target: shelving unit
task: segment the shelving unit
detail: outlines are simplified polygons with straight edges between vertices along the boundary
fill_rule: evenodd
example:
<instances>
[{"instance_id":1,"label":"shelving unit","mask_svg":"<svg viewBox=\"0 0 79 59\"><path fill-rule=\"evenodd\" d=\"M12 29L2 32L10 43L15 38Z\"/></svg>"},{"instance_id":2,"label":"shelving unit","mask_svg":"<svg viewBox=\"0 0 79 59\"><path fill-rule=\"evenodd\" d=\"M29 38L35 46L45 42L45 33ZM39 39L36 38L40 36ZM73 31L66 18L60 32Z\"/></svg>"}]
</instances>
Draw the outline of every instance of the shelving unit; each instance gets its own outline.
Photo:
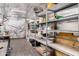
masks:
<instances>
[{"instance_id":1,"label":"shelving unit","mask_svg":"<svg viewBox=\"0 0 79 59\"><path fill-rule=\"evenodd\" d=\"M11 46L10 45L11 42L10 42L10 38L8 38L9 36L2 36L3 37L2 40L0 40L1 42L0 42L0 47L2 47L2 49L0 49L0 51L1 53L0 53L0 56L10 56L10 53L11 53ZM5 38L7 37L8 39ZM1 39L1 38L0 39Z\"/></svg>"},{"instance_id":2,"label":"shelving unit","mask_svg":"<svg viewBox=\"0 0 79 59\"><path fill-rule=\"evenodd\" d=\"M72 33L78 33L79 31L75 31L69 30L54 30L52 31L47 31L50 32L61 32Z\"/></svg>"},{"instance_id":3,"label":"shelving unit","mask_svg":"<svg viewBox=\"0 0 79 59\"><path fill-rule=\"evenodd\" d=\"M74 19L78 19L78 14L74 15L72 15L65 18L52 20L53 21L48 21L47 23L52 23L57 22L65 21L69 21ZM47 24L45 23L47 22L43 22L43 23L36 24L34 25L38 25Z\"/></svg>"},{"instance_id":4,"label":"shelving unit","mask_svg":"<svg viewBox=\"0 0 79 59\"><path fill-rule=\"evenodd\" d=\"M71 7L74 5L76 5L76 3L61 3L59 4L60 3L56 4L53 8L47 10L52 11L53 11L57 12L64 9Z\"/></svg>"},{"instance_id":5,"label":"shelving unit","mask_svg":"<svg viewBox=\"0 0 79 59\"><path fill-rule=\"evenodd\" d=\"M78 19L78 14L74 15L73 15L60 19L58 19L50 21L51 22L58 22L63 21L67 21L75 19Z\"/></svg>"},{"instance_id":6,"label":"shelving unit","mask_svg":"<svg viewBox=\"0 0 79 59\"><path fill-rule=\"evenodd\" d=\"M79 56L79 51L78 51L71 47L64 45L56 43L54 43L48 40L47 33L51 33L49 32L56 33L62 32L69 33L79 33L79 29L78 31L68 30L60 30L56 29L52 30L47 30L46 28L46 36L45 40L41 39L44 37L40 38L39 38L38 34L35 33L35 35L31 37L31 36L28 38L34 39L36 41L41 43L42 44L46 45L46 47L52 47L50 48L55 49L64 53L65 54L69 55L70 56ZM47 20L45 21L47 22L36 24L35 23L35 27L37 24L40 28L41 27L45 24L47 28L48 27L48 23L53 23L57 24L58 22L69 21L74 20L75 19L74 23L76 21L78 21L79 24L79 14L75 14L70 16L68 16L64 18L59 19L55 19L51 21L48 21L47 14L47 13L43 13L43 15L45 14L47 15L45 15ZM54 11L55 13L61 10L71 7L75 5L77 5L79 5L75 3L69 4L71 3L64 4L60 3L62 4L56 4L55 9L54 7L51 9L46 11ZM39 32L40 30L40 32L44 30L40 29ZM61 5L60 7L58 6ZM42 17L44 16L41 16L41 18ZM54 36L55 36L55 35L54 34ZM53 37L53 39L54 39L54 38ZM79 7L79 6L78 6L78 7Z\"/></svg>"},{"instance_id":7,"label":"shelving unit","mask_svg":"<svg viewBox=\"0 0 79 59\"><path fill-rule=\"evenodd\" d=\"M49 46L53 48L62 52L70 56L79 56L79 51L77 51L74 49L70 47L64 45L58 44L54 44L56 43L52 44L48 44Z\"/></svg>"},{"instance_id":8,"label":"shelving unit","mask_svg":"<svg viewBox=\"0 0 79 59\"><path fill-rule=\"evenodd\" d=\"M68 55L73 56L78 56L79 55L79 51L78 51L71 47L66 46L61 44L53 43L49 41L47 43L48 43L47 47L48 46L55 49L60 51ZM30 38L35 40L45 45L46 45L46 42L42 39L38 38L36 38L30 37ZM38 37L38 36L37 35L37 37Z\"/></svg>"},{"instance_id":9,"label":"shelving unit","mask_svg":"<svg viewBox=\"0 0 79 59\"><path fill-rule=\"evenodd\" d=\"M40 13L36 16L41 17L45 17L46 16L45 12L46 14L46 11L44 11Z\"/></svg>"},{"instance_id":10,"label":"shelving unit","mask_svg":"<svg viewBox=\"0 0 79 59\"><path fill-rule=\"evenodd\" d=\"M0 46L4 47L1 49L0 50L0 56L5 56L7 52L8 41L7 43L7 41L5 42L0 42Z\"/></svg>"}]
</instances>

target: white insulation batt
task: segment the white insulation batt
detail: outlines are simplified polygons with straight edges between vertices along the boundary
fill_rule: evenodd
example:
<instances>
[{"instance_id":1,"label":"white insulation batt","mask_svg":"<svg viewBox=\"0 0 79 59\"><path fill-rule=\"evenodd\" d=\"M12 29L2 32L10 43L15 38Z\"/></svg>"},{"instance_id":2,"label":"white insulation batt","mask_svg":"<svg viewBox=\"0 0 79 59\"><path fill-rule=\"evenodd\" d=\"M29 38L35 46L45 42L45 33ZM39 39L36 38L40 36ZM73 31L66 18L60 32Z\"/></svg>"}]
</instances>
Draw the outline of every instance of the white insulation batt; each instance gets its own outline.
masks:
<instances>
[{"instance_id":1,"label":"white insulation batt","mask_svg":"<svg viewBox=\"0 0 79 59\"><path fill-rule=\"evenodd\" d=\"M6 6L2 8L0 8L0 24L2 24L2 26L0 26L1 33L0 34L2 35L4 31L9 31L11 38L21 38L25 37L25 33L26 27L25 28L26 25L25 20L27 19L23 18L24 16L25 15L26 17L25 13L26 15L26 11L22 10L23 8L24 7L17 4L13 5L10 5L6 4ZM3 15L5 15L6 18L4 18L5 21L3 21ZM5 7L5 11L4 9ZM3 3L3 5L4 5L4 4ZM2 7L2 6L1 5L1 7ZM3 22L3 25L2 23Z\"/></svg>"},{"instance_id":2,"label":"white insulation batt","mask_svg":"<svg viewBox=\"0 0 79 59\"><path fill-rule=\"evenodd\" d=\"M11 37L14 38L21 38L25 36L25 19L19 20L20 21L16 20L12 19L14 20L10 20L5 23L6 27L6 30L9 30L10 32Z\"/></svg>"},{"instance_id":3,"label":"white insulation batt","mask_svg":"<svg viewBox=\"0 0 79 59\"><path fill-rule=\"evenodd\" d=\"M27 19L36 19L36 16L34 10L35 7L42 7L44 9L46 5L47 4L37 3L39 4L34 4L30 3L32 4L28 3L29 4L25 3L19 3L21 4L17 3L2 3L4 4L0 4L0 25L4 26L0 28L3 28L1 29L0 30L3 31L9 31L10 33L11 38L22 38L28 35L25 35L29 33L28 32L26 25L27 27Z\"/></svg>"}]
</instances>

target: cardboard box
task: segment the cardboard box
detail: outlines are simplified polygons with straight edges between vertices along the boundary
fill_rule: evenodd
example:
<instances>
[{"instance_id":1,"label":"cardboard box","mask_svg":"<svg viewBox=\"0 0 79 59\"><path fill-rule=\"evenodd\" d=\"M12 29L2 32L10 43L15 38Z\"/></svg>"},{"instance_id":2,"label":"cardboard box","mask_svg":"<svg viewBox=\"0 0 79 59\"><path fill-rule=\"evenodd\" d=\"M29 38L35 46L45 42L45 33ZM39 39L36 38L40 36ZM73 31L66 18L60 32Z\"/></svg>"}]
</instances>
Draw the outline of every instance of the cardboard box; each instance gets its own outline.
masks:
<instances>
[{"instance_id":1,"label":"cardboard box","mask_svg":"<svg viewBox=\"0 0 79 59\"><path fill-rule=\"evenodd\" d=\"M57 35L60 36L72 36L74 34L72 33L67 33L61 32Z\"/></svg>"},{"instance_id":2,"label":"cardboard box","mask_svg":"<svg viewBox=\"0 0 79 59\"><path fill-rule=\"evenodd\" d=\"M46 52L46 51L45 47L37 47L35 48L38 53L42 55Z\"/></svg>"},{"instance_id":3,"label":"cardboard box","mask_svg":"<svg viewBox=\"0 0 79 59\"><path fill-rule=\"evenodd\" d=\"M58 39L58 43L59 43L69 46L73 47L73 46L75 42L73 41L62 39Z\"/></svg>"},{"instance_id":4,"label":"cardboard box","mask_svg":"<svg viewBox=\"0 0 79 59\"><path fill-rule=\"evenodd\" d=\"M64 33L62 32L57 35L59 36L56 36L56 42L59 43L69 46L73 47L75 42L76 39L77 41L77 37L72 34L74 33Z\"/></svg>"},{"instance_id":5,"label":"cardboard box","mask_svg":"<svg viewBox=\"0 0 79 59\"><path fill-rule=\"evenodd\" d=\"M63 32L59 33L56 37L56 42L62 44L72 47L73 47L77 50L79 50L79 42L77 42L79 39L79 37L77 36L75 36L71 33L61 33Z\"/></svg>"},{"instance_id":6,"label":"cardboard box","mask_svg":"<svg viewBox=\"0 0 79 59\"><path fill-rule=\"evenodd\" d=\"M79 46L79 42L75 42L74 46Z\"/></svg>"},{"instance_id":7,"label":"cardboard box","mask_svg":"<svg viewBox=\"0 0 79 59\"><path fill-rule=\"evenodd\" d=\"M48 10L49 9L53 8L56 4L52 3L48 3L47 6Z\"/></svg>"},{"instance_id":8,"label":"cardboard box","mask_svg":"<svg viewBox=\"0 0 79 59\"><path fill-rule=\"evenodd\" d=\"M79 42L75 42L74 47L75 49L79 51Z\"/></svg>"},{"instance_id":9,"label":"cardboard box","mask_svg":"<svg viewBox=\"0 0 79 59\"><path fill-rule=\"evenodd\" d=\"M58 56L65 56L67 55L57 50L55 50L55 55Z\"/></svg>"}]
</instances>

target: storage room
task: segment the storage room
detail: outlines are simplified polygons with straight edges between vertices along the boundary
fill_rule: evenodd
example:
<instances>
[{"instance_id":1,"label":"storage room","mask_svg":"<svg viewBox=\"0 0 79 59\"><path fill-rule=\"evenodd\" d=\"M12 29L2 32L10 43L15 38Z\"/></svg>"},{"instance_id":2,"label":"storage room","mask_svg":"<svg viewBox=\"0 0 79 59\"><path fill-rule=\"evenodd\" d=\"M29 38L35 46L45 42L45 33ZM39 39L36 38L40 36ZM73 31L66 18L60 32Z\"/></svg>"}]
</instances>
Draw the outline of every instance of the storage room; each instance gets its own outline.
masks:
<instances>
[{"instance_id":1,"label":"storage room","mask_svg":"<svg viewBox=\"0 0 79 59\"><path fill-rule=\"evenodd\" d=\"M0 3L0 56L79 56L79 10L78 12L79 8L79 4L77 3Z\"/></svg>"}]
</instances>

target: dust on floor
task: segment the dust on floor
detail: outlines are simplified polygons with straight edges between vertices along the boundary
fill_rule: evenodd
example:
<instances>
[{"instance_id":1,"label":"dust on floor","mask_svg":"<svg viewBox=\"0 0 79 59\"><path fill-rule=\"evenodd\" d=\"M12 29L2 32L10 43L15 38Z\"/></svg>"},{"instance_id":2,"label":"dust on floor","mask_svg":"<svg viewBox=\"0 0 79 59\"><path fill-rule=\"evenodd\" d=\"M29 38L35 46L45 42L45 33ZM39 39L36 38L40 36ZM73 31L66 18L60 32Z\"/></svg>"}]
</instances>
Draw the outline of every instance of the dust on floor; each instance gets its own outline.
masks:
<instances>
[{"instance_id":1,"label":"dust on floor","mask_svg":"<svg viewBox=\"0 0 79 59\"><path fill-rule=\"evenodd\" d=\"M33 48L30 43L31 42L26 41L26 39L12 39L11 41L11 45L12 49L11 52L11 56L39 56L39 55Z\"/></svg>"}]
</instances>

